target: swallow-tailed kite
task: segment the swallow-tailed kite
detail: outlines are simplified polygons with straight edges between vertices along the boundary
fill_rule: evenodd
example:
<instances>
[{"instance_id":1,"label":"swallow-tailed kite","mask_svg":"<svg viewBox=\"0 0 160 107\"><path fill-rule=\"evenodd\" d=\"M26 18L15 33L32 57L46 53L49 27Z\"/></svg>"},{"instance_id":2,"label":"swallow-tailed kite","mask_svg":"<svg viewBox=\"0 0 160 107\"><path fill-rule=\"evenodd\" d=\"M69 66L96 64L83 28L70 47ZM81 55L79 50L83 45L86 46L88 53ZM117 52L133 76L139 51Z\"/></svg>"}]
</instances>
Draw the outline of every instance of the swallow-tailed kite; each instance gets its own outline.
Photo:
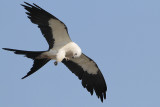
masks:
<instances>
[{"instance_id":1,"label":"swallow-tailed kite","mask_svg":"<svg viewBox=\"0 0 160 107\"><path fill-rule=\"evenodd\" d=\"M82 52L80 47L74 42L70 39L66 25L57 18L46 11L37 5L33 3L33 5L30 4L25 2L25 5L21 5L27 10L26 14L27 14L32 23L37 24L41 31L44 37L48 43L50 48L46 51L31 51L19 50L15 49L3 48L5 50L12 51L16 54L20 54L24 55L28 58L30 58L34 60L33 66L32 67L28 73L21 79L23 79L29 76L38 70L51 60L55 60L54 64L57 66L58 62L62 62L65 66L67 66L69 70L77 76L82 82L83 87L87 89L90 93L92 96L93 94L94 90L98 98L100 98L103 103L103 99L106 99L106 95L107 87L103 76L100 70L95 62L84 54Z\"/></svg>"}]
</instances>

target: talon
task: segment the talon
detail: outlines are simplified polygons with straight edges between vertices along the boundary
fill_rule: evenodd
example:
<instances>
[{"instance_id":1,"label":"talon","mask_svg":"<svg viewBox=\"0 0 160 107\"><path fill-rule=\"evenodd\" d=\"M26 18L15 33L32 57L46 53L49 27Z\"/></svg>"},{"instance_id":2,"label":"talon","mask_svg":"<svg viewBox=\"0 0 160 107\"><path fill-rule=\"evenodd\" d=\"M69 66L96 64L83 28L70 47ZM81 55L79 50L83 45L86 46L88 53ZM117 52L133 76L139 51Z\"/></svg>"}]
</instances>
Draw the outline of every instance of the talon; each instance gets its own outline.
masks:
<instances>
[{"instance_id":1,"label":"talon","mask_svg":"<svg viewBox=\"0 0 160 107\"><path fill-rule=\"evenodd\" d=\"M55 60L54 65L57 66L58 64L57 60L56 62Z\"/></svg>"},{"instance_id":2,"label":"talon","mask_svg":"<svg viewBox=\"0 0 160 107\"><path fill-rule=\"evenodd\" d=\"M67 57L65 57L66 61L69 61L69 58Z\"/></svg>"}]
</instances>

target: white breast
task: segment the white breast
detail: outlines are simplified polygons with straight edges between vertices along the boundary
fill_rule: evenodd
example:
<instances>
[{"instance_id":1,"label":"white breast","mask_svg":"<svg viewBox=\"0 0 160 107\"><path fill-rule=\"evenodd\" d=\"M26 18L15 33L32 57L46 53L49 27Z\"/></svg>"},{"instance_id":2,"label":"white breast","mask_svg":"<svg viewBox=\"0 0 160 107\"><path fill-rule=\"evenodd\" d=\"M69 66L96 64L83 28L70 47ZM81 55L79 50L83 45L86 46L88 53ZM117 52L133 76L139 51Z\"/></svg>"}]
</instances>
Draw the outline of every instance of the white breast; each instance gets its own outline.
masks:
<instances>
[{"instance_id":1,"label":"white breast","mask_svg":"<svg viewBox=\"0 0 160 107\"><path fill-rule=\"evenodd\" d=\"M66 54L66 56L71 56L69 55L73 56L74 53L81 54L81 50L79 46L75 43L73 42L71 42L67 44L62 48L65 50Z\"/></svg>"}]
</instances>

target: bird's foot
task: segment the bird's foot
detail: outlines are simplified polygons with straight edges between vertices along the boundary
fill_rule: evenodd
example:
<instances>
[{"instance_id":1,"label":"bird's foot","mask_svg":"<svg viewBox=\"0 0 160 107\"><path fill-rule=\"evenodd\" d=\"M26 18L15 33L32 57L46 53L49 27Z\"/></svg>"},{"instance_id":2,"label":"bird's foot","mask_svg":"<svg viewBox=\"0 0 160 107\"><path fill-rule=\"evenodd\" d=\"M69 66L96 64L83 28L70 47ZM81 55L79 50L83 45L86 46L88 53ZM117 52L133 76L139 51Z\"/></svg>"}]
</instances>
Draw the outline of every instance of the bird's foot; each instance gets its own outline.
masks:
<instances>
[{"instance_id":1,"label":"bird's foot","mask_svg":"<svg viewBox=\"0 0 160 107\"><path fill-rule=\"evenodd\" d=\"M57 60L56 62L55 60L54 65L57 66L58 64Z\"/></svg>"},{"instance_id":2,"label":"bird's foot","mask_svg":"<svg viewBox=\"0 0 160 107\"><path fill-rule=\"evenodd\" d=\"M69 58L67 57L65 57L66 61L69 61Z\"/></svg>"}]
</instances>

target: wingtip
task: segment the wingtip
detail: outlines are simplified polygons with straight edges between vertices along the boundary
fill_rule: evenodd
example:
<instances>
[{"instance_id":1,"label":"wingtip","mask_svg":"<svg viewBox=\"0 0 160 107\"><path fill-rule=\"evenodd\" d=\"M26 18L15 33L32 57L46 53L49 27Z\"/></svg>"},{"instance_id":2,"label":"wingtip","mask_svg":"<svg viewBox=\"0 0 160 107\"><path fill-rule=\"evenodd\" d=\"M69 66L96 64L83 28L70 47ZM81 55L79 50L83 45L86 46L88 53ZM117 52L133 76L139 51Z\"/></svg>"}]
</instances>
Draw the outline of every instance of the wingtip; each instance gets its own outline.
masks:
<instances>
[{"instance_id":1,"label":"wingtip","mask_svg":"<svg viewBox=\"0 0 160 107\"><path fill-rule=\"evenodd\" d=\"M28 2L24 2L25 4L30 5Z\"/></svg>"},{"instance_id":2,"label":"wingtip","mask_svg":"<svg viewBox=\"0 0 160 107\"><path fill-rule=\"evenodd\" d=\"M102 104L103 102L103 97L100 97Z\"/></svg>"},{"instance_id":3,"label":"wingtip","mask_svg":"<svg viewBox=\"0 0 160 107\"><path fill-rule=\"evenodd\" d=\"M26 6L24 4L26 4L26 2L23 2L25 3L23 4L19 4L24 7Z\"/></svg>"},{"instance_id":4,"label":"wingtip","mask_svg":"<svg viewBox=\"0 0 160 107\"><path fill-rule=\"evenodd\" d=\"M32 5L26 2L23 3L25 4L20 4L21 6L26 7L27 7L27 5L32 7Z\"/></svg>"},{"instance_id":5,"label":"wingtip","mask_svg":"<svg viewBox=\"0 0 160 107\"><path fill-rule=\"evenodd\" d=\"M19 4L24 7L26 6L23 4Z\"/></svg>"},{"instance_id":6,"label":"wingtip","mask_svg":"<svg viewBox=\"0 0 160 107\"><path fill-rule=\"evenodd\" d=\"M33 3L34 6L38 8L44 10L42 8L37 5L38 4Z\"/></svg>"},{"instance_id":7,"label":"wingtip","mask_svg":"<svg viewBox=\"0 0 160 107\"><path fill-rule=\"evenodd\" d=\"M106 93L104 93L104 99L106 99Z\"/></svg>"}]
</instances>

